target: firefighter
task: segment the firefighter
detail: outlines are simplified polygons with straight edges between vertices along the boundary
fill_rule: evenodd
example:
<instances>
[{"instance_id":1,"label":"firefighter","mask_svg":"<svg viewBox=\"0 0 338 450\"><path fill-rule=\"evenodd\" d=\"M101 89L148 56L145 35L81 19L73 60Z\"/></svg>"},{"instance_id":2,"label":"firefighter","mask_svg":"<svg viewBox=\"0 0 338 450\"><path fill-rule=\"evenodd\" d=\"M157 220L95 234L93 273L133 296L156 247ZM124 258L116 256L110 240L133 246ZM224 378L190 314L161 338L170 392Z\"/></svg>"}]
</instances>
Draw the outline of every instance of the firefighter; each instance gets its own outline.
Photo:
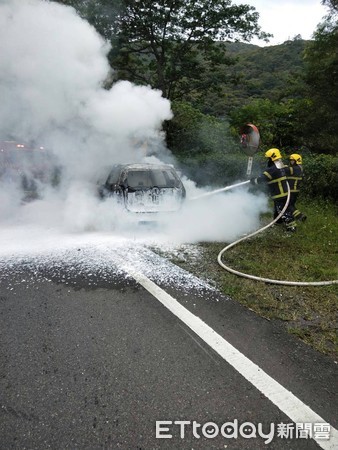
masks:
<instances>
[{"instance_id":1,"label":"firefighter","mask_svg":"<svg viewBox=\"0 0 338 450\"><path fill-rule=\"evenodd\" d=\"M301 155L295 153L289 156L290 165L285 168L287 178L290 188L291 194L289 206L295 220L304 222L306 220L307 216L299 211L296 206L296 202L298 198L299 192L302 182L303 178L303 174L302 159Z\"/></svg>"},{"instance_id":2,"label":"firefighter","mask_svg":"<svg viewBox=\"0 0 338 450\"><path fill-rule=\"evenodd\" d=\"M285 166L282 160L281 154L279 149L273 148L265 152L265 156L268 160L267 168L261 175L256 178L252 178L250 182L255 185L263 183L266 183L269 189L270 196L274 203L274 219L280 214L286 204L288 193L288 189L285 168L288 166ZM289 205L281 218L280 218L279 222L284 224L287 230L292 232L296 231L296 223L289 207Z\"/></svg>"}]
</instances>

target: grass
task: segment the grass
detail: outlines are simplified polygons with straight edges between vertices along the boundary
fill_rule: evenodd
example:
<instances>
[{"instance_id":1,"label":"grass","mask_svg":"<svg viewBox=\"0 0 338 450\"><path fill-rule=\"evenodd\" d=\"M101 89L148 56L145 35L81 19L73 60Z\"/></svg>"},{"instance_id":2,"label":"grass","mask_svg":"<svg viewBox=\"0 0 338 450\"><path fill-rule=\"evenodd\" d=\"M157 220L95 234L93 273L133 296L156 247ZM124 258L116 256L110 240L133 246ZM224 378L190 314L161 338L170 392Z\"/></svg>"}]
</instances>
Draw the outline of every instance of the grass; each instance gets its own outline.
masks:
<instances>
[{"instance_id":1,"label":"grass","mask_svg":"<svg viewBox=\"0 0 338 450\"><path fill-rule=\"evenodd\" d=\"M237 276L221 268L217 262L218 253L229 243L205 243L198 244L201 252L201 257L197 264L191 261L187 257L174 261L178 265L204 279L211 280L221 292L246 306L267 319L282 321L289 332L295 335L314 348L336 359L338 358L337 323L338 307L338 285L324 286L287 286L256 281ZM224 263L236 270L258 276L273 279L308 282L334 280L338 280L338 217L335 205L323 202L310 201L303 204L299 203L299 208L308 215L307 222L299 224L297 232L292 234L286 232L282 226L275 226L248 240L240 243L225 253L222 259ZM272 218L266 215L262 217L262 224L268 223Z\"/></svg>"}]
</instances>

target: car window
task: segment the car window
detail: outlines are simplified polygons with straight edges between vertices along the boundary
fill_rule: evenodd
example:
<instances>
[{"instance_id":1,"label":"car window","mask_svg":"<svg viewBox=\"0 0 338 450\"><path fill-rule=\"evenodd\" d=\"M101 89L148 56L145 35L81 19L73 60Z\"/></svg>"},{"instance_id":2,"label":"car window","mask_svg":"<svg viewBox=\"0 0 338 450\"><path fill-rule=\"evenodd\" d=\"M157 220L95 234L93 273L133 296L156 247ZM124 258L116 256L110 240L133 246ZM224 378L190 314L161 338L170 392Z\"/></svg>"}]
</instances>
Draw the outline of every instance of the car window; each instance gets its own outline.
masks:
<instances>
[{"instance_id":1,"label":"car window","mask_svg":"<svg viewBox=\"0 0 338 450\"><path fill-rule=\"evenodd\" d=\"M115 165L111 170L107 180L107 185L117 184L121 182L125 183L132 188L150 188L154 187L167 188L180 187L180 182L178 176L173 170L164 168L147 168L129 169L123 170L123 166L119 165Z\"/></svg>"},{"instance_id":2,"label":"car window","mask_svg":"<svg viewBox=\"0 0 338 450\"><path fill-rule=\"evenodd\" d=\"M120 170L121 170L120 166L116 166L115 168L114 166L110 173L107 182L107 184L117 184L119 180Z\"/></svg>"},{"instance_id":3,"label":"car window","mask_svg":"<svg viewBox=\"0 0 338 450\"><path fill-rule=\"evenodd\" d=\"M127 177L127 182L130 187L152 187L153 183L150 176L150 171L134 170L128 172Z\"/></svg>"},{"instance_id":4,"label":"car window","mask_svg":"<svg viewBox=\"0 0 338 450\"><path fill-rule=\"evenodd\" d=\"M168 185L171 187L179 187L180 183L177 175L172 171L166 171L166 175L168 178Z\"/></svg>"},{"instance_id":5,"label":"car window","mask_svg":"<svg viewBox=\"0 0 338 450\"><path fill-rule=\"evenodd\" d=\"M167 172L168 171L154 170L153 169L152 174L153 182L155 186L162 187L168 186L168 182L169 178Z\"/></svg>"}]
</instances>

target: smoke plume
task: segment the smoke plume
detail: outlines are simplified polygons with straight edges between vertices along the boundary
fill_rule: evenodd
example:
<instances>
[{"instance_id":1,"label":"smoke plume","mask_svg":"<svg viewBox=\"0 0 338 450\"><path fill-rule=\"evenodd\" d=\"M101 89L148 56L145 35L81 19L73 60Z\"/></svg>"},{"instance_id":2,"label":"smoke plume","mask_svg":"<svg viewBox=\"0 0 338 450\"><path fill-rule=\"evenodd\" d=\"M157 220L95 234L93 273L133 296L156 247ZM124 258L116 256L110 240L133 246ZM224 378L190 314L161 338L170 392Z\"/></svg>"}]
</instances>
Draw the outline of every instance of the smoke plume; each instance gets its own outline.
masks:
<instances>
[{"instance_id":1,"label":"smoke plume","mask_svg":"<svg viewBox=\"0 0 338 450\"><path fill-rule=\"evenodd\" d=\"M21 226L69 232L126 230L131 217L118 207L100 202L96 195L95 182L103 167L113 164L148 161L143 142L149 142L156 149L157 161L175 161L163 142L162 123L172 117L170 102L162 96L160 91L144 86L137 86L127 81L116 82L109 91L104 88L105 80L111 75L107 57L110 47L91 25L79 17L73 8L41 0L0 0L0 141L9 140L32 142L51 151L62 167L62 182L58 189L45 188L43 198L23 205L20 201L20 193L14 184L1 180L0 225L17 229ZM171 239L176 238L181 241L216 240L230 239L257 226L260 212L266 209L266 197L255 197L245 191L223 195L218 195L208 201L187 203L176 217L168 219L165 229ZM202 191L197 189L192 181L184 179L188 197Z\"/></svg>"}]
</instances>

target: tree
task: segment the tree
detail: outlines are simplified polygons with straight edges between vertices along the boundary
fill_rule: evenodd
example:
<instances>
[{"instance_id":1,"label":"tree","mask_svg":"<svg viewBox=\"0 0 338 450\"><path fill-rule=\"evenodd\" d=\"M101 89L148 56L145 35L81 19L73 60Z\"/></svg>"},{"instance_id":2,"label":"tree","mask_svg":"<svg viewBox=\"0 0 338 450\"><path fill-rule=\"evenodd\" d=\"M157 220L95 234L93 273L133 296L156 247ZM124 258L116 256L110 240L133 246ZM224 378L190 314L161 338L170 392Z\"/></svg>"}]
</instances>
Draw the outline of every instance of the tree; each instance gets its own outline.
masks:
<instances>
[{"instance_id":1,"label":"tree","mask_svg":"<svg viewBox=\"0 0 338 450\"><path fill-rule=\"evenodd\" d=\"M338 11L337 0L322 2L330 7L330 12L323 22L319 24L314 35L314 40L308 44L304 56L306 64L305 80L308 87L307 96L312 100L312 108L306 125L308 134L313 136L317 151L327 153L336 153L338 145L338 135L337 131L338 115L338 55L337 51L338 45Z\"/></svg>"},{"instance_id":2,"label":"tree","mask_svg":"<svg viewBox=\"0 0 338 450\"><path fill-rule=\"evenodd\" d=\"M218 43L227 39L235 40L241 38L247 41L254 36L266 38L266 34L261 32L257 24L258 16L253 7L246 5L231 5L231 0L162 0L158 1L146 0L125 0L126 7L115 23L115 36L111 58L111 65L118 69L119 73L132 81L149 84L153 87L160 89L165 97L170 99L187 98L201 95L205 90L217 85L217 82L213 83L210 75L221 64L227 65L232 62Z\"/></svg>"},{"instance_id":3,"label":"tree","mask_svg":"<svg viewBox=\"0 0 338 450\"><path fill-rule=\"evenodd\" d=\"M330 9L330 14L335 14L333 13L338 12L338 0L322 0L322 4L326 6Z\"/></svg>"},{"instance_id":4,"label":"tree","mask_svg":"<svg viewBox=\"0 0 338 450\"><path fill-rule=\"evenodd\" d=\"M171 99L179 99L183 97L189 100L204 94L205 90L219 85L219 80L210 75L222 64L227 65L232 63L232 59L225 54L224 47L219 45L219 41L240 39L248 41L254 36L267 40L271 35L264 33L258 25L259 15L251 5L232 5L231 0L87 0L80 2L76 0L65 0L61 3L67 3L78 9L81 15L89 20L103 36L111 41L112 47L109 58L117 79L126 79L139 84L147 84L162 91L164 97Z\"/></svg>"}]
</instances>

